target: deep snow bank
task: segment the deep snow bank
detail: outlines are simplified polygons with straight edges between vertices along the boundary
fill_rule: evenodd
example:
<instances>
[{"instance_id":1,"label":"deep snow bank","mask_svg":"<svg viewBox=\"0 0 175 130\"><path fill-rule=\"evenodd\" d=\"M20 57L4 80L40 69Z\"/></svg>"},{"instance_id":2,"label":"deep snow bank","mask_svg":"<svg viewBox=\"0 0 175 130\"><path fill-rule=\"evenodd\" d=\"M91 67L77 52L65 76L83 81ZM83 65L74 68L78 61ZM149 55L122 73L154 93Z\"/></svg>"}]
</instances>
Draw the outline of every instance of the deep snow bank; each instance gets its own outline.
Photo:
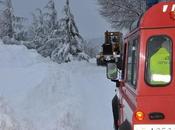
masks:
<instances>
[{"instance_id":1,"label":"deep snow bank","mask_svg":"<svg viewBox=\"0 0 175 130\"><path fill-rule=\"evenodd\" d=\"M48 59L43 58L33 50L27 50L24 46L0 45L0 95L3 100L0 100L0 130L4 126L3 130L74 130L108 130L112 128L111 100L114 93L114 84L109 81L105 78L105 68L96 66L93 62L89 63L85 62L74 62L66 64L57 64L52 62ZM2 108L9 108L10 112L5 112L6 109L1 109ZM15 126L12 129L11 126Z\"/></svg>"}]
</instances>

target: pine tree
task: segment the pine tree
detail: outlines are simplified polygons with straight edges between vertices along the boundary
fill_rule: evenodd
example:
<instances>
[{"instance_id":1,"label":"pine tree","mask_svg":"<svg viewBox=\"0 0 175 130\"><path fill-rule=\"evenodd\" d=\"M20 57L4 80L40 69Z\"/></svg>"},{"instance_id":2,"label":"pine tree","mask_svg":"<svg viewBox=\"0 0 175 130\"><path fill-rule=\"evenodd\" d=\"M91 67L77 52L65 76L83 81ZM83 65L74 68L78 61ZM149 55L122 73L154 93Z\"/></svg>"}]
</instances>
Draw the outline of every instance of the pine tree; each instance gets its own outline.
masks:
<instances>
[{"instance_id":1,"label":"pine tree","mask_svg":"<svg viewBox=\"0 0 175 130\"><path fill-rule=\"evenodd\" d=\"M45 18L46 16L46 23L49 30L53 30L57 28L57 20L58 22L57 17L57 12L55 8L55 5L54 0L49 0L49 1L45 7L45 8L47 12L45 13L44 14Z\"/></svg>"},{"instance_id":2,"label":"pine tree","mask_svg":"<svg viewBox=\"0 0 175 130\"><path fill-rule=\"evenodd\" d=\"M0 34L1 38L5 36L9 36L11 38L13 37L14 31L13 25L14 13L11 0L4 0L6 1L1 1L1 4L5 5L4 6L4 8L1 13L0 30L1 28Z\"/></svg>"},{"instance_id":3,"label":"pine tree","mask_svg":"<svg viewBox=\"0 0 175 130\"><path fill-rule=\"evenodd\" d=\"M85 43L85 41L81 36L75 23L74 18L70 10L69 3L69 1L67 0L64 9L64 15L65 15L62 19L58 20L57 16L57 12L55 6L54 0L49 0L49 2L48 2L43 10L39 9L37 9L37 13L33 14L33 22L31 30L33 37L33 39L30 44L25 45L29 47L27 48L35 48L41 55L45 57L49 57L54 61L59 62L57 63L68 62L74 60L88 60L89 57L84 53L83 47L83 43Z\"/></svg>"},{"instance_id":4,"label":"pine tree","mask_svg":"<svg viewBox=\"0 0 175 130\"><path fill-rule=\"evenodd\" d=\"M15 16L14 19L14 26L13 24L14 28L14 39L18 41L24 41L28 40L27 37L27 33L28 33L24 25L24 23L26 20L26 18L22 17Z\"/></svg>"},{"instance_id":5,"label":"pine tree","mask_svg":"<svg viewBox=\"0 0 175 130\"><path fill-rule=\"evenodd\" d=\"M22 36L22 35L24 36L22 32L24 31L23 29L24 25L23 27L23 23L25 20L26 19L22 17L18 17L14 15L14 9L13 11L12 1L10 0L3 0L5 1L0 1L0 4L3 6L1 11L0 12L0 37L2 38L6 36L8 36L10 38L17 38L19 40L23 39Z\"/></svg>"},{"instance_id":6,"label":"pine tree","mask_svg":"<svg viewBox=\"0 0 175 130\"><path fill-rule=\"evenodd\" d=\"M59 63L72 61L73 60L88 60L89 58L84 52L83 47L83 43L85 43L85 41L79 33L78 29L75 22L73 14L71 12L69 4L69 0L66 0L66 4L64 7L64 14L65 16L59 22L59 33L61 38L59 42L60 42L59 46L53 51L51 56L52 60L53 60Z\"/></svg>"},{"instance_id":7,"label":"pine tree","mask_svg":"<svg viewBox=\"0 0 175 130\"><path fill-rule=\"evenodd\" d=\"M45 39L47 39L46 29L47 31L45 24L43 11L40 9L38 8L34 11L36 12L32 14L33 19L32 26L30 28L30 35L32 35L32 41L26 46L29 48L37 49L41 47L44 43Z\"/></svg>"},{"instance_id":8,"label":"pine tree","mask_svg":"<svg viewBox=\"0 0 175 130\"><path fill-rule=\"evenodd\" d=\"M43 26L42 27L44 30L45 37L42 45L37 49L39 53L45 57L51 57L51 54L54 49L58 47L59 39L58 31L59 29L57 16L57 12L55 8L55 5L54 0L49 0L49 1L45 7L44 10L45 12L43 14L44 18L43 22Z\"/></svg>"}]
</instances>

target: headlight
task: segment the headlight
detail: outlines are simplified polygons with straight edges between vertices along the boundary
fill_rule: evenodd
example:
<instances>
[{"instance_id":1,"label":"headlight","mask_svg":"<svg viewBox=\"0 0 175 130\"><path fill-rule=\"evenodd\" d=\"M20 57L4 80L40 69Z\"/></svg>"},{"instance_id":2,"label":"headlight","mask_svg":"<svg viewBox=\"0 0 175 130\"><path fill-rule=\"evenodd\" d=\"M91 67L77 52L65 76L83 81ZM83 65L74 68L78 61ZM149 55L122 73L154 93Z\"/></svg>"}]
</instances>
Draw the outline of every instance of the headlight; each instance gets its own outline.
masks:
<instances>
[{"instance_id":1,"label":"headlight","mask_svg":"<svg viewBox=\"0 0 175 130\"><path fill-rule=\"evenodd\" d=\"M115 52L113 52L113 55L117 55L117 53Z\"/></svg>"}]
</instances>

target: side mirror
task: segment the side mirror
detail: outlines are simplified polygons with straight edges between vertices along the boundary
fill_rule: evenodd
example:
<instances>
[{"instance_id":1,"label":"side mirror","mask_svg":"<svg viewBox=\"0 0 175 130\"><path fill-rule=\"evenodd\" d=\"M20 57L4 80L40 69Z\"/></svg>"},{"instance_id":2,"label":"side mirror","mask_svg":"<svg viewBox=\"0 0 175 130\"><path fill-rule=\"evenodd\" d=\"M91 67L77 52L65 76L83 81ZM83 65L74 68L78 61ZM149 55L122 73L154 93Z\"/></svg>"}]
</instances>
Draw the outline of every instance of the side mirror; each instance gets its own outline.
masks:
<instances>
[{"instance_id":1,"label":"side mirror","mask_svg":"<svg viewBox=\"0 0 175 130\"><path fill-rule=\"evenodd\" d=\"M106 74L107 74L107 78L113 80L111 81L116 81L117 79L117 67L116 63L107 63Z\"/></svg>"}]
</instances>

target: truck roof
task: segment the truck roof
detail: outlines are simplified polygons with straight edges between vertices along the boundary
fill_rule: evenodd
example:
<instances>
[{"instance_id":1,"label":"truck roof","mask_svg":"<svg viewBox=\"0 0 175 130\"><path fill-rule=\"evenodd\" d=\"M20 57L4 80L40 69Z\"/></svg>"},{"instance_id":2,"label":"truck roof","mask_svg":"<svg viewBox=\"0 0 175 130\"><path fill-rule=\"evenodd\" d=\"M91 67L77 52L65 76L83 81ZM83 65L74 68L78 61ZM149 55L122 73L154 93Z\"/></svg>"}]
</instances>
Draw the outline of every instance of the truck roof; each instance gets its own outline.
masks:
<instances>
[{"instance_id":1,"label":"truck roof","mask_svg":"<svg viewBox=\"0 0 175 130\"><path fill-rule=\"evenodd\" d=\"M160 2L151 7L139 18L131 25L131 31L125 37L125 39L129 36L141 29L150 29L171 28L175 28L175 2L171 1L172 2Z\"/></svg>"},{"instance_id":2,"label":"truck roof","mask_svg":"<svg viewBox=\"0 0 175 130\"><path fill-rule=\"evenodd\" d=\"M156 4L147 10L141 18L139 26L141 28L145 28L143 29L147 28L149 29L149 28L153 29L154 28L160 28L175 27L175 2L161 2L157 4Z\"/></svg>"}]
</instances>

